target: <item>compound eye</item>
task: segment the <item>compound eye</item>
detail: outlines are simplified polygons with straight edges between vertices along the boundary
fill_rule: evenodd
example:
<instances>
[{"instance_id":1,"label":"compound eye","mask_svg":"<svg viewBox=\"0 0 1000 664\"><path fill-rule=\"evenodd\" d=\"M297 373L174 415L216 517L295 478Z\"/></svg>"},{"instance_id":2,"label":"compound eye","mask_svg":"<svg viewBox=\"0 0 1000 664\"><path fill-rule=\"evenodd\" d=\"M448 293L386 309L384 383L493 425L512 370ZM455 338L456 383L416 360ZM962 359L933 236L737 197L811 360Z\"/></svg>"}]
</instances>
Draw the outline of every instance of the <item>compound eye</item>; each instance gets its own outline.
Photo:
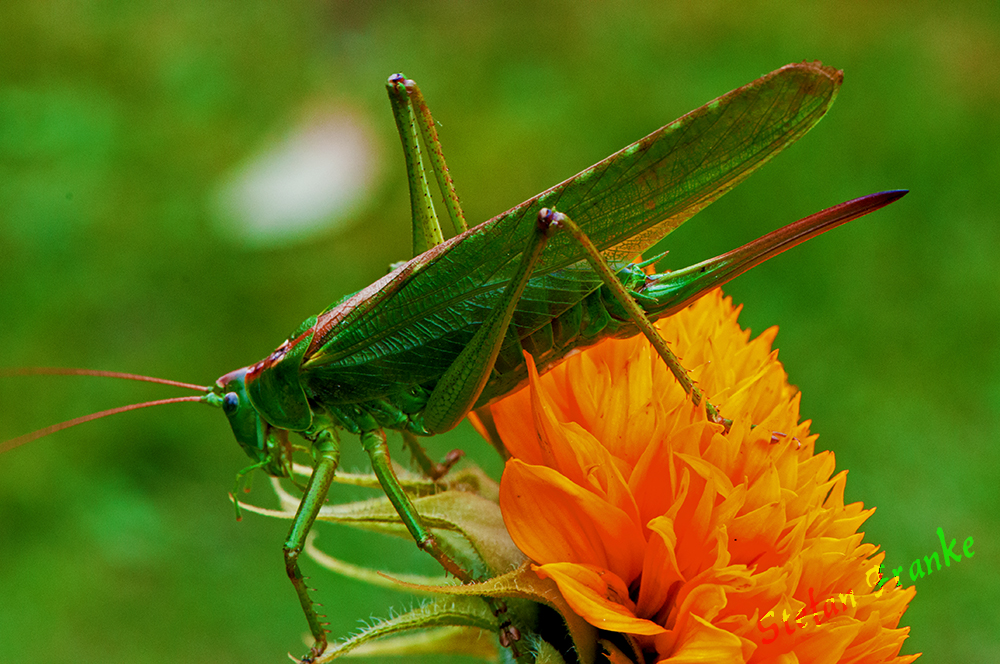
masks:
<instances>
[{"instance_id":1,"label":"compound eye","mask_svg":"<svg viewBox=\"0 0 1000 664\"><path fill-rule=\"evenodd\" d=\"M222 404L223 410L227 415L231 415L235 413L239 407L239 396L234 392L229 392L224 396Z\"/></svg>"}]
</instances>

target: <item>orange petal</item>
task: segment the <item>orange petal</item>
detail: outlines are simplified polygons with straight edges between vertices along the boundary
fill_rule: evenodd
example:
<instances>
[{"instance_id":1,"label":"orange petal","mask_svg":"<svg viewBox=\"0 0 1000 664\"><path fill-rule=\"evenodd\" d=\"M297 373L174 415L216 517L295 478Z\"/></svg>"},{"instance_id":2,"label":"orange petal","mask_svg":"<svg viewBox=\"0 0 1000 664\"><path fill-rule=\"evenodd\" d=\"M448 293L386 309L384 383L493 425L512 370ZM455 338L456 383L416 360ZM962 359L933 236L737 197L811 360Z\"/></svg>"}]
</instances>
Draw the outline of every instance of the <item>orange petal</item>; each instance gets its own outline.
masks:
<instances>
[{"instance_id":1,"label":"orange petal","mask_svg":"<svg viewBox=\"0 0 1000 664\"><path fill-rule=\"evenodd\" d=\"M506 397L502 402L491 406L491 410L497 431L511 455L532 464L543 464L544 460L537 431L532 418L524 416L531 410L531 399L530 390L526 387Z\"/></svg>"},{"instance_id":2,"label":"orange petal","mask_svg":"<svg viewBox=\"0 0 1000 664\"><path fill-rule=\"evenodd\" d=\"M672 664L706 664L719 662L734 663L745 662L747 657L752 651L752 646L739 637L725 630L718 628L699 616L694 615L669 654L656 660L658 662L668 662ZM656 644L659 648L659 639Z\"/></svg>"},{"instance_id":3,"label":"orange petal","mask_svg":"<svg viewBox=\"0 0 1000 664\"><path fill-rule=\"evenodd\" d=\"M664 608L674 583L685 581L676 561L675 552L677 539L671 519L662 516L654 519L647 525L652 534L646 550L641 585L637 603L636 614L644 616L656 616Z\"/></svg>"},{"instance_id":4,"label":"orange petal","mask_svg":"<svg viewBox=\"0 0 1000 664\"><path fill-rule=\"evenodd\" d=\"M500 505L508 531L520 550L537 563L545 563L561 561L593 565L613 572L630 583L640 574L646 545L641 528L626 512L547 467L529 465L518 459L509 459L502 477L500 491Z\"/></svg>"},{"instance_id":5,"label":"orange petal","mask_svg":"<svg viewBox=\"0 0 1000 664\"><path fill-rule=\"evenodd\" d=\"M651 621L636 617L630 606L627 587L620 577L608 571L590 566L561 563L554 563L533 568L540 577L553 579L557 584L563 596L576 613L598 628L610 631L641 635L654 635L666 632L664 628Z\"/></svg>"}]
</instances>

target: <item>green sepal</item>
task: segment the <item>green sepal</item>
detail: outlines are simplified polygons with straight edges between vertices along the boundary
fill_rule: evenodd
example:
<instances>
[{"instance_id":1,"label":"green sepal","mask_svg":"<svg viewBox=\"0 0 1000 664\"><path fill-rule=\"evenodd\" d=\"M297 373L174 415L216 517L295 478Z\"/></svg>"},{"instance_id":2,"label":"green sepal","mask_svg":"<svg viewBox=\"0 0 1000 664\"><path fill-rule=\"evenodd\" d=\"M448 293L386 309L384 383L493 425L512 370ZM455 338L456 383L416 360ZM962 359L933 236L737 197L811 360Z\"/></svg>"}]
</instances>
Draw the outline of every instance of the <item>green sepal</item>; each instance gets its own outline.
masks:
<instances>
[{"instance_id":1,"label":"green sepal","mask_svg":"<svg viewBox=\"0 0 1000 664\"><path fill-rule=\"evenodd\" d=\"M562 656L552 645L542 639L538 646L538 652L536 653L535 664L566 664L565 660Z\"/></svg>"},{"instance_id":2,"label":"green sepal","mask_svg":"<svg viewBox=\"0 0 1000 664\"><path fill-rule=\"evenodd\" d=\"M453 546L461 564L467 569L476 570L484 567L492 573L509 570L522 562L524 557L511 540L504 526L498 505L475 494L459 491L446 491L436 494L414 499L413 504L425 524ZM347 524L408 539L410 535L402 525L394 509L387 499L380 498L360 503L323 507L317 519Z\"/></svg>"},{"instance_id":3,"label":"green sepal","mask_svg":"<svg viewBox=\"0 0 1000 664\"><path fill-rule=\"evenodd\" d=\"M484 582L457 586L445 586L435 587L406 585L413 590L428 592L434 591L452 596L474 596L510 600L527 600L527 604L507 602L511 612L522 612L532 604L545 604L559 613L572 640L581 664L593 664L597 656L597 629L572 610L560 592L556 583L551 579L542 579L535 572L531 563L526 562L517 569ZM521 614L515 624L522 625L531 624L530 618Z\"/></svg>"},{"instance_id":4,"label":"green sepal","mask_svg":"<svg viewBox=\"0 0 1000 664\"><path fill-rule=\"evenodd\" d=\"M507 533L497 501L498 486L479 469L466 468L449 473L449 489L432 494L413 497L405 479L401 483L411 495L413 503L424 522L449 548L466 570L486 571L490 576L508 571L522 564L525 559ZM319 512L318 520L335 522L406 539L412 539L391 503L384 496L368 500L342 504L325 505ZM300 500L286 491L275 479L273 485L281 503L281 511L266 510L252 505L240 504L243 508L257 513L284 518L293 518Z\"/></svg>"},{"instance_id":5,"label":"green sepal","mask_svg":"<svg viewBox=\"0 0 1000 664\"><path fill-rule=\"evenodd\" d=\"M439 492L443 489L440 481L431 480L425 476L397 466L396 471L401 485L411 497L421 495L428 495ZM334 479L334 483L342 485L362 487L381 491L381 484L373 473L338 473ZM312 472L312 468L301 464L292 464L292 473L309 478ZM475 469L481 474L485 475L481 470ZM477 490L471 489L477 493L482 493ZM486 478L491 482L491 478Z\"/></svg>"},{"instance_id":6,"label":"green sepal","mask_svg":"<svg viewBox=\"0 0 1000 664\"><path fill-rule=\"evenodd\" d=\"M349 653L366 656L432 653L443 654L470 654L489 659L496 659L495 641L482 632L494 633L498 626L498 621L485 602L473 597L445 597L427 603L406 613L378 622L346 640L330 645L320 658L316 659L316 664L332 661ZM378 639L412 630L430 630L419 635L373 643Z\"/></svg>"},{"instance_id":7,"label":"green sepal","mask_svg":"<svg viewBox=\"0 0 1000 664\"><path fill-rule=\"evenodd\" d=\"M434 587L454 582L454 579L444 575L432 576L395 572L357 565L332 557L318 548L315 544L317 537L313 531L308 537L304 549L305 553L323 568L341 576L372 586L410 594L436 595L438 593L414 591L412 586L429 586Z\"/></svg>"}]
</instances>

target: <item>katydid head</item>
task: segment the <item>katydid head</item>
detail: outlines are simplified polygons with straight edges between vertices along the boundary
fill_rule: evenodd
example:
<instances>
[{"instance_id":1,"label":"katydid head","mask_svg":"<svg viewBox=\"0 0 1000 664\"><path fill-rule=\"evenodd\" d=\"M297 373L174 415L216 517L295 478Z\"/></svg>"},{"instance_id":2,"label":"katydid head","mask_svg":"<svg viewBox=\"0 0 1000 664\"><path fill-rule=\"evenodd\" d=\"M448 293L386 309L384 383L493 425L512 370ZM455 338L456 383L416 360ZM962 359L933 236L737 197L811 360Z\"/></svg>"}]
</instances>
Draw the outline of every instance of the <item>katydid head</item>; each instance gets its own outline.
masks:
<instances>
[{"instance_id":1,"label":"katydid head","mask_svg":"<svg viewBox=\"0 0 1000 664\"><path fill-rule=\"evenodd\" d=\"M313 317L265 359L253 365L227 373L218 379L206 398L206 402L222 408L228 418L236 440L254 463L252 467L260 467L273 476L287 477L290 473L291 451L287 435L289 431L306 431L312 423L312 413L304 390L298 381L299 369L312 338Z\"/></svg>"},{"instance_id":2,"label":"katydid head","mask_svg":"<svg viewBox=\"0 0 1000 664\"><path fill-rule=\"evenodd\" d=\"M209 403L221 407L229 420L234 436L247 455L253 460L255 466L260 467L270 474L276 476L287 476L287 432L283 429L271 426L261 415L251 399L247 386L247 375L250 368L242 368L221 376L205 400Z\"/></svg>"},{"instance_id":3,"label":"katydid head","mask_svg":"<svg viewBox=\"0 0 1000 664\"><path fill-rule=\"evenodd\" d=\"M257 464L267 461L266 442L268 425L260 416L250 400L246 387L245 377L247 372L246 367L224 375L217 380L213 395L219 399L212 399L212 403L221 407L229 422L237 441L251 459Z\"/></svg>"}]
</instances>

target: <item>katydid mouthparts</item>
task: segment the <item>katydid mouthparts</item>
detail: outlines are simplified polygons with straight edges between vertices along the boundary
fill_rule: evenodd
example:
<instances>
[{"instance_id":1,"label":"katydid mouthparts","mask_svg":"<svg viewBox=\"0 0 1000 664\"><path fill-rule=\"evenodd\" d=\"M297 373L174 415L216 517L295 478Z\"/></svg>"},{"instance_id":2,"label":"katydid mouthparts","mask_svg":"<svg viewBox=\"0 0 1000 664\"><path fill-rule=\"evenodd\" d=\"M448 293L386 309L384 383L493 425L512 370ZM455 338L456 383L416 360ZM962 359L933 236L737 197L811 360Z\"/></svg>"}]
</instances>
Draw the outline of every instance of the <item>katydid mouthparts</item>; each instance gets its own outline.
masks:
<instances>
[{"instance_id":1,"label":"katydid mouthparts","mask_svg":"<svg viewBox=\"0 0 1000 664\"><path fill-rule=\"evenodd\" d=\"M710 290L791 247L898 200L906 191L887 191L856 198L804 218L734 250L683 269L650 275L631 261L812 128L828 110L842 82L842 73L817 63L790 64L714 100L531 199L473 228L467 228L428 107L414 82L397 73L386 84L405 156L412 208L413 256L377 281L305 321L265 359L223 375L208 387L125 374L74 369L28 369L3 372L95 375L165 383L202 393L118 408L64 422L0 444L0 453L72 425L119 412L166 403L197 401L221 408L251 463L237 478L259 469L282 479L292 474L291 432L307 440L314 467L283 547L287 570L315 641L303 662L311 662L326 650L327 636L297 561L334 478L340 455L340 431L359 436L382 488L417 545L464 583L485 579L483 570L469 570L440 545L394 474L384 431L400 431L425 474L438 480L458 457L433 464L415 439L451 429L470 413L519 389L529 376L523 353L530 353L541 374L573 352L609 338L645 334L684 388L721 427L729 426L724 407L702 393L650 323L680 310ZM429 188L424 149L456 234L445 240ZM525 627L497 618L501 642L514 648ZM503 455L503 442L491 441Z\"/></svg>"}]
</instances>

